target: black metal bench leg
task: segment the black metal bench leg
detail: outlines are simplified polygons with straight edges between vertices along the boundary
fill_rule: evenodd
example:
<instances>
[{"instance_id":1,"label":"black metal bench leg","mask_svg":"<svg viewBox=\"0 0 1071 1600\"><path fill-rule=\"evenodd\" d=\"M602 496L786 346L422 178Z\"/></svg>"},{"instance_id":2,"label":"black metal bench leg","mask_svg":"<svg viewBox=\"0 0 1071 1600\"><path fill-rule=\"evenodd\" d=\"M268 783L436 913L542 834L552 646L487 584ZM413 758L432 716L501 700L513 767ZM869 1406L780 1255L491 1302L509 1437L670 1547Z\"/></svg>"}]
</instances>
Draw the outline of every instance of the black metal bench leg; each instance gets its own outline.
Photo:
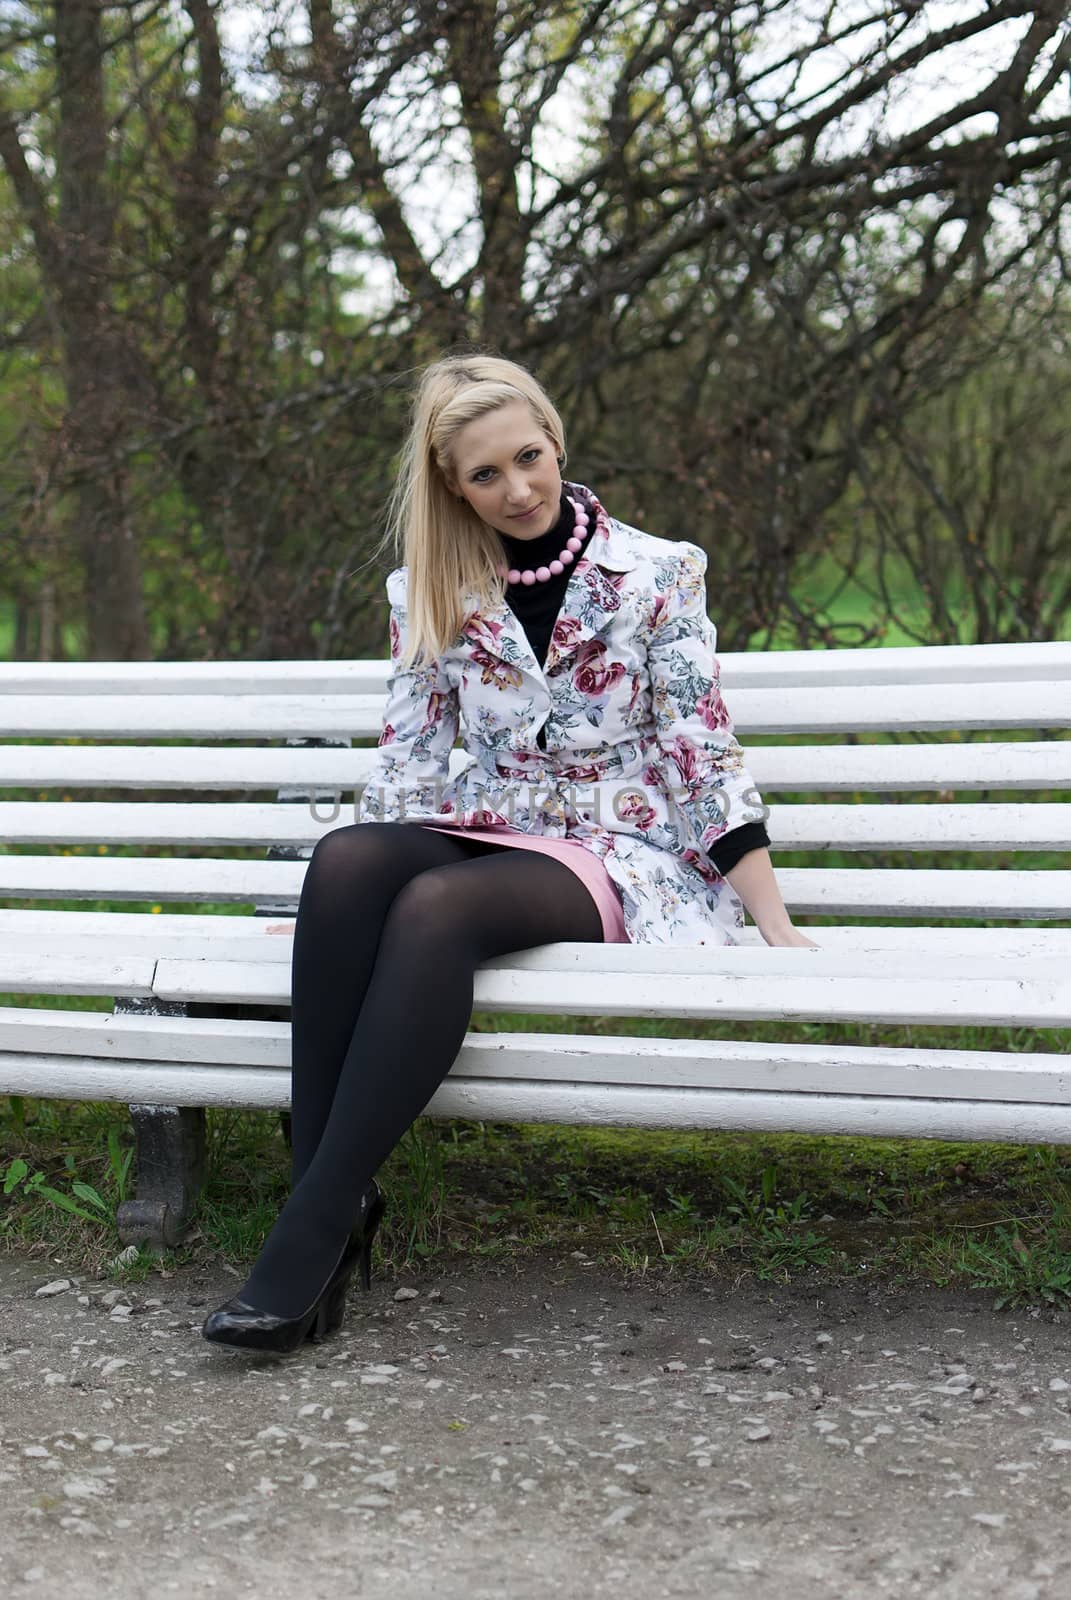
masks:
<instances>
[{"instance_id":1,"label":"black metal bench leg","mask_svg":"<svg viewBox=\"0 0 1071 1600\"><path fill-rule=\"evenodd\" d=\"M129 1106L135 1137L135 1193L117 1207L117 1228L122 1244L147 1244L157 1252L177 1245L190 1222L206 1177L206 1121L204 1108L138 1103ZM119 997L114 1005L117 1014L187 1016L190 1008L185 1003L143 998Z\"/></svg>"},{"instance_id":2,"label":"black metal bench leg","mask_svg":"<svg viewBox=\"0 0 1071 1600\"><path fill-rule=\"evenodd\" d=\"M118 1235L123 1244L146 1244L158 1252L178 1244L191 1219L206 1176L206 1122L204 1108L134 1104L129 1107L135 1133L137 1186L136 1195L120 1204L117 1214Z\"/></svg>"}]
</instances>

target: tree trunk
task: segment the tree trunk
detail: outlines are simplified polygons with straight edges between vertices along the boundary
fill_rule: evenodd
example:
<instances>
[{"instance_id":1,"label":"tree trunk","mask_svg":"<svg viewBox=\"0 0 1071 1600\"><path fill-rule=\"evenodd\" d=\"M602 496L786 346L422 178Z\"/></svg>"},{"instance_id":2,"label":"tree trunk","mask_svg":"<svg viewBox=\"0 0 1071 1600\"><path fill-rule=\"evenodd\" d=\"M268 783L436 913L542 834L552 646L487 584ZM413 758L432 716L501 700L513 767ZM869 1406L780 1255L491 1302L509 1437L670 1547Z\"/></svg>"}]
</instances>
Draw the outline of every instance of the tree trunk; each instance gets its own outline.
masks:
<instances>
[{"instance_id":1,"label":"tree trunk","mask_svg":"<svg viewBox=\"0 0 1071 1600\"><path fill-rule=\"evenodd\" d=\"M104 47L99 0L67 0L55 10L59 108L57 149L60 197L58 250L53 260L53 285L61 330L67 389L66 427L75 539L84 574L88 657L93 660L147 659L150 653L139 549L126 509L127 472L126 453L133 371L109 298L111 281L120 276L112 260L114 203L107 178L108 138L103 79Z\"/></svg>"}]
</instances>

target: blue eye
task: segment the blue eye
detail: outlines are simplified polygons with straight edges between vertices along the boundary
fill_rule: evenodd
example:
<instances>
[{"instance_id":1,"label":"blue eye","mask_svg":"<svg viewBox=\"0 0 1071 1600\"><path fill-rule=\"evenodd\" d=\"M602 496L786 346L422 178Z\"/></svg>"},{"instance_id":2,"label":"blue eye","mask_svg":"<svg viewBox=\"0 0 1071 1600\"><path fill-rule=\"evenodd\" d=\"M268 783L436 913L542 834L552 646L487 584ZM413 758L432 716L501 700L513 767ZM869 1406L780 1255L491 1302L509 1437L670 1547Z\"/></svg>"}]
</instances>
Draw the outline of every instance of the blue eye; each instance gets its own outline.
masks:
<instances>
[{"instance_id":1,"label":"blue eye","mask_svg":"<svg viewBox=\"0 0 1071 1600\"><path fill-rule=\"evenodd\" d=\"M483 483L487 481L482 475L486 472L490 472L495 469L481 469L472 475L472 481L476 483ZM540 447L533 447L522 453L522 460L526 457L539 457L541 453Z\"/></svg>"}]
</instances>

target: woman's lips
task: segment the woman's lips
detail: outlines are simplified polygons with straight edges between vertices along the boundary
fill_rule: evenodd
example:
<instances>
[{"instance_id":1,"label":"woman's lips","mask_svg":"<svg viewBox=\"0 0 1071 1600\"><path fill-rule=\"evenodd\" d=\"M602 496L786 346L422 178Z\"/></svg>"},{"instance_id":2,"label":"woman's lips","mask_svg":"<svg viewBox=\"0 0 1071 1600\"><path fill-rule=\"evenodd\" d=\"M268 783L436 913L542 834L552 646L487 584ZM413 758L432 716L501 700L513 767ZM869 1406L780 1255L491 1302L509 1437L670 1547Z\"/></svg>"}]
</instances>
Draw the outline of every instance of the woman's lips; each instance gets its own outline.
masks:
<instances>
[{"instance_id":1,"label":"woman's lips","mask_svg":"<svg viewBox=\"0 0 1071 1600\"><path fill-rule=\"evenodd\" d=\"M514 515L513 520L529 520L531 516L540 509L540 503L533 507L526 513Z\"/></svg>"}]
</instances>

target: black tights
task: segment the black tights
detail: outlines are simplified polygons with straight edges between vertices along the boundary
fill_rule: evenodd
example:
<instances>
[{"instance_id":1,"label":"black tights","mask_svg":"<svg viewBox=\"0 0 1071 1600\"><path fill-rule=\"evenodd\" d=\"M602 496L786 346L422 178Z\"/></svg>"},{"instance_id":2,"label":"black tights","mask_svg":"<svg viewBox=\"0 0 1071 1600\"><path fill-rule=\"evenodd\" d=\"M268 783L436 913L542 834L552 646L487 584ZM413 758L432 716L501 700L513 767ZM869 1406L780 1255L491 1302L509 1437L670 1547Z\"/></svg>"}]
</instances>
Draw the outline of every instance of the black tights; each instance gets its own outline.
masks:
<instances>
[{"instance_id":1,"label":"black tights","mask_svg":"<svg viewBox=\"0 0 1071 1600\"><path fill-rule=\"evenodd\" d=\"M582 881L561 862L538 852L437 833L411 823L368 822L335 829L318 842L304 878L294 938L292 981L292 1190L240 1295L259 1308L287 1318L303 1315L321 1291L345 1244L369 1181L428 1101L457 1058L471 1016L475 967L494 956L561 940L602 942L599 911Z\"/></svg>"}]
</instances>

